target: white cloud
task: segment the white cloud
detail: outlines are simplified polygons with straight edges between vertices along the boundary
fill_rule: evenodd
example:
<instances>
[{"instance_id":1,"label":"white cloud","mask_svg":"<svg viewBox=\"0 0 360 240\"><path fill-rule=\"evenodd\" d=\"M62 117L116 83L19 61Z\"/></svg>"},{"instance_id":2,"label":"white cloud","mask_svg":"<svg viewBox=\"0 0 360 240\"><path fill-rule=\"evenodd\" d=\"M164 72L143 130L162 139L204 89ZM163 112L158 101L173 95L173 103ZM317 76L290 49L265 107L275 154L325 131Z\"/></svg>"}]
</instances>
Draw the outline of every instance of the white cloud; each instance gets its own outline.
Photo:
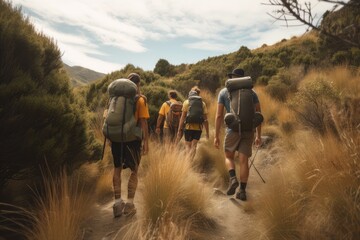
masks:
<instances>
[{"instance_id":1,"label":"white cloud","mask_svg":"<svg viewBox=\"0 0 360 240\"><path fill-rule=\"evenodd\" d=\"M186 44L184 46L191 49L196 49L212 51L222 51L225 49L227 49L227 46L223 44L211 42L203 41L199 41L201 42L197 42Z\"/></svg>"},{"instance_id":2,"label":"white cloud","mask_svg":"<svg viewBox=\"0 0 360 240\"><path fill-rule=\"evenodd\" d=\"M38 29L42 29L45 34L54 38L64 53L64 58L78 65L86 66L87 61L91 65L95 64L103 69L111 69L118 65L110 62L111 57L116 62L113 52L105 51L105 47L132 54L144 54L154 49L148 49L150 41L170 41L182 38L194 42L182 45L187 48L203 50L222 50L225 54L232 49L238 49L242 44L251 48L260 47L263 43L271 44L294 35L300 34L305 31L305 27L301 28L289 28L281 27L281 22L270 23L274 21L268 14L277 8L261 4L269 1L265 0L169 0L79 0L30 0L13 0L13 3L22 5L25 9L34 14L32 18ZM310 0L318 16L330 6L315 0ZM106 63L111 67L105 68Z\"/></svg>"}]
</instances>

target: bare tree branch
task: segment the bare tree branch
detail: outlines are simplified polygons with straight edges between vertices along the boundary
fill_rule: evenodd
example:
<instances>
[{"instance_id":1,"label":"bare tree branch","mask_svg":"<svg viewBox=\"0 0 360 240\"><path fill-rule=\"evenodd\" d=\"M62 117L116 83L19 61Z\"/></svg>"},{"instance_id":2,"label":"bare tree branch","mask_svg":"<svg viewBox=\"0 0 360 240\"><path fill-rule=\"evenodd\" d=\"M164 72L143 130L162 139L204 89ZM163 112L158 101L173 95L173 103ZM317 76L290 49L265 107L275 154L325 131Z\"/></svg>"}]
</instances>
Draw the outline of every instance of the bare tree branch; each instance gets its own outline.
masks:
<instances>
[{"instance_id":1,"label":"bare tree branch","mask_svg":"<svg viewBox=\"0 0 360 240\"><path fill-rule=\"evenodd\" d=\"M316 15L314 16L312 12L312 7L310 2L305 2L303 5L298 2L298 0L268 0L268 3L263 3L264 5L268 5L273 6L279 8L279 9L273 11L275 15L268 14L277 21L284 21L287 27L296 25L292 23L297 21L310 28L320 32L323 34L336 40L344 42L352 46L360 47L360 43L354 42L344 37L341 37L334 33L330 32L324 28L321 28L319 24L320 20L315 24ZM352 1L348 2L332 0L318 0L321 1L336 4L330 12L333 12L337 9L338 5L346 6L354 5L355 7L359 7L359 3L356 1Z\"/></svg>"}]
</instances>

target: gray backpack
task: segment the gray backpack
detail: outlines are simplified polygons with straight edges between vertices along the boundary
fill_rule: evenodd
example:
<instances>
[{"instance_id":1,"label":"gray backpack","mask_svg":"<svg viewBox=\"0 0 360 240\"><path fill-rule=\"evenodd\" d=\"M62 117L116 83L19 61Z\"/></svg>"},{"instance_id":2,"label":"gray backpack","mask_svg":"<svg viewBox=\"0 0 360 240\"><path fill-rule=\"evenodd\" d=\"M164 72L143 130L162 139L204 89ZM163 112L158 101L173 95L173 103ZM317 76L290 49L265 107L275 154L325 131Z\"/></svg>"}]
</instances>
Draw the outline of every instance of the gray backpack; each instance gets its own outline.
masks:
<instances>
[{"instance_id":1,"label":"gray backpack","mask_svg":"<svg viewBox=\"0 0 360 240\"><path fill-rule=\"evenodd\" d=\"M135 118L136 103L139 97L137 94L137 88L136 84L131 81L127 79L117 79L112 82L108 87L108 92L110 99L110 103L108 109L107 115L104 122L103 129L103 133L110 141L115 142L128 142L143 138L142 136L141 128L137 126Z\"/></svg>"},{"instance_id":2,"label":"gray backpack","mask_svg":"<svg viewBox=\"0 0 360 240\"><path fill-rule=\"evenodd\" d=\"M230 101L230 113L225 114L224 120L227 127L237 132L250 132L254 130L258 126L262 123L263 117L260 112L255 112L255 106L253 100L253 90L252 92L253 85L251 77L247 76L247 77L228 79L225 84L226 87L229 93Z\"/></svg>"},{"instance_id":3,"label":"gray backpack","mask_svg":"<svg viewBox=\"0 0 360 240\"><path fill-rule=\"evenodd\" d=\"M196 91L191 91L190 90L188 99L189 103L189 106L185 122L188 123L196 123L201 124L204 122L204 118L203 115L204 113L203 108L203 104L202 99L201 97L197 95Z\"/></svg>"}]
</instances>

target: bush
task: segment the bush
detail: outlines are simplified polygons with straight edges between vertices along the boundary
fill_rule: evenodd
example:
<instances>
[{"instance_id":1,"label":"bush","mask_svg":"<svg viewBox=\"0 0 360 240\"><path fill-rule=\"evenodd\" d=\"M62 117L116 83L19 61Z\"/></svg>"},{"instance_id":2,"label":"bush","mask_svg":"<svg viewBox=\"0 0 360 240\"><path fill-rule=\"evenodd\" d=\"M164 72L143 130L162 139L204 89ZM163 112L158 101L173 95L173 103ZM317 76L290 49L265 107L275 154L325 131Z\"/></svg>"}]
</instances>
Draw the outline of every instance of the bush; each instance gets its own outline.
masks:
<instances>
[{"instance_id":1,"label":"bush","mask_svg":"<svg viewBox=\"0 0 360 240\"><path fill-rule=\"evenodd\" d=\"M92 143L84 108L80 108L81 104L71 91L68 78L62 70L61 53L53 41L43 35L36 32L28 20L24 19L19 10L11 8L11 4L0 1L0 27L1 31L0 40L0 106L1 112L0 123L1 127L0 134L1 157L0 164L0 187L9 179L14 178L16 179L39 176L40 168L46 165L53 171L65 166L72 169L87 160L98 157L93 155L98 146Z\"/></svg>"},{"instance_id":2,"label":"bush","mask_svg":"<svg viewBox=\"0 0 360 240\"><path fill-rule=\"evenodd\" d=\"M298 84L304 75L304 71L302 66L292 66L294 67L281 69L277 74L270 79L266 88L267 93L269 94L276 99L281 101L285 101L287 97L290 92L295 92L297 89Z\"/></svg>"},{"instance_id":3,"label":"bush","mask_svg":"<svg viewBox=\"0 0 360 240\"><path fill-rule=\"evenodd\" d=\"M348 61L349 57L349 53L346 51L339 51L335 53L334 54L331 59L331 62L335 65L346 64Z\"/></svg>"},{"instance_id":4,"label":"bush","mask_svg":"<svg viewBox=\"0 0 360 240\"><path fill-rule=\"evenodd\" d=\"M334 104L338 104L338 97L336 93L330 83L321 79L315 79L315 80L306 84L298 90L294 98L290 103L290 107L296 114L297 118L303 125L312 129L323 135L327 132L327 129L332 128L333 122L330 115L330 110Z\"/></svg>"}]
</instances>

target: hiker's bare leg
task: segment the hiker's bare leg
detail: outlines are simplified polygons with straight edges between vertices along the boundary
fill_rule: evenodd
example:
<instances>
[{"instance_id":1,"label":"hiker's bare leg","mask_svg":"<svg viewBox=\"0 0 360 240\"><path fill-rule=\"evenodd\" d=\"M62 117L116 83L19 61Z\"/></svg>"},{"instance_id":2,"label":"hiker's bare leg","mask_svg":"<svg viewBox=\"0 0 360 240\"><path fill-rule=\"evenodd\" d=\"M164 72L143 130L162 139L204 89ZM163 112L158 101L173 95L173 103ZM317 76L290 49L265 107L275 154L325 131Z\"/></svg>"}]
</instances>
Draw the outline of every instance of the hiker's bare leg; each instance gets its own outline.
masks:
<instances>
[{"instance_id":1,"label":"hiker's bare leg","mask_svg":"<svg viewBox=\"0 0 360 240\"><path fill-rule=\"evenodd\" d=\"M249 171L248 156L242 153L239 153L240 169L240 182L245 183L247 183L249 175Z\"/></svg>"},{"instance_id":2,"label":"hiker's bare leg","mask_svg":"<svg viewBox=\"0 0 360 240\"><path fill-rule=\"evenodd\" d=\"M195 139L191 141L191 159L193 159L195 157L196 151L198 140Z\"/></svg>"},{"instance_id":3,"label":"hiker's bare leg","mask_svg":"<svg viewBox=\"0 0 360 240\"><path fill-rule=\"evenodd\" d=\"M235 153L236 152L233 152L225 151L225 163L226 167L228 170L235 169L234 157Z\"/></svg>"},{"instance_id":4,"label":"hiker's bare leg","mask_svg":"<svg viewBox=\"0 0 360 240\"><path fill-rule=\"evenodd\" d=\"M191 150L191 143L192 145L191 141L185 141L185 144L186 148L188 151L189 153Z\"/></svg>"},{"instance_id":5,"label":"hiker's bare leg","mask_svg":"<svg viewBox=\"0 0 360 240\"><path fill-rule=\"evenodd\" d=\"M137 169L133 171L132 170L130 177L129 176L128 187L128 200L130 199L134 199L135 193L137 188L138 182Z\"/></svg>"},{"instance_id":6,"label":"hiker's bare leg","mask_svg":"<svg viewBox=\"0 0 360 240\"><path fill-rule=\"evenodd\" d=\"M113 175L113 180L114 196L115 200L121 198L121 167L117 168L114 168Z\"/></svg>"}]
</instances>

